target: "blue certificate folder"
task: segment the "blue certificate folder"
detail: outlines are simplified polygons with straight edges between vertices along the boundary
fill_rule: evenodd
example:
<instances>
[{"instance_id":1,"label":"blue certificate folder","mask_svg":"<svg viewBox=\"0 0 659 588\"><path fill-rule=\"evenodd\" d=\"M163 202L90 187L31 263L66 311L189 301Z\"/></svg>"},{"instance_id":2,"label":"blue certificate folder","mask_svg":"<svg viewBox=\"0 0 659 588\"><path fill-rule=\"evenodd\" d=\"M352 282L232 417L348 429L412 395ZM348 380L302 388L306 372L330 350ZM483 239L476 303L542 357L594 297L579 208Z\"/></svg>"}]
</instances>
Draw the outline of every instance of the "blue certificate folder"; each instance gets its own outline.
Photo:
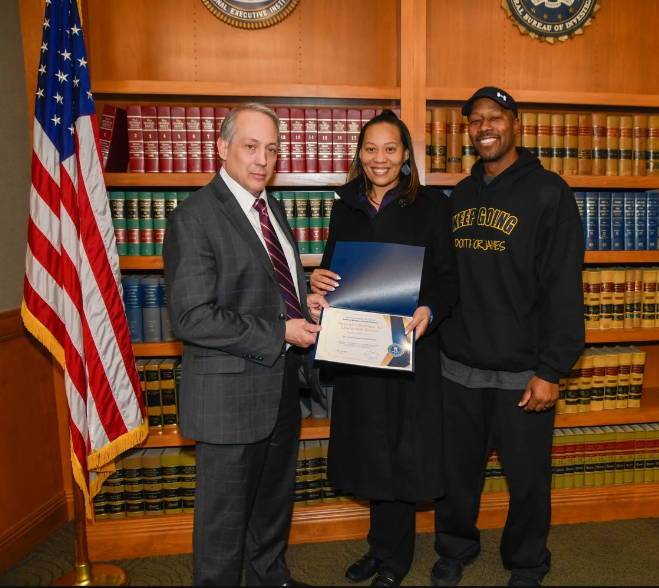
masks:
<instances>
[{"instance_id":1,"label":"blue certificate folder","mask_svg":"<svg viewBox=\"0 0 659 588\"><path fill-rule=\"evenodd\" d=\"M337 242L329 269L341 277L340 285L335 291L327 293L325 297L330 306L348 309L411 317L418 306L419 294L425 248L405 245L367 242Z\"/></svg>"},{"instance_id":2,"label":"blue certificate folder","mask_svg":"<svg viewBox=\"0 0 659 588\"><path fill-rule=\"evenodd\" d=\"M425 249L421 247L378 243L350 242L338 242L335 247L330 269L341 277L340 285L335 291L326 293L326 299L331 308L323 310L320 321L324 328L319 335L314 353L315 359L378 368L414 371L414 334L405 336L405 328L417 308ZM373 335L373 327L380 332L379 336ZM330 323L323 320L331 314Z\"/></svg>"}]
</instances>

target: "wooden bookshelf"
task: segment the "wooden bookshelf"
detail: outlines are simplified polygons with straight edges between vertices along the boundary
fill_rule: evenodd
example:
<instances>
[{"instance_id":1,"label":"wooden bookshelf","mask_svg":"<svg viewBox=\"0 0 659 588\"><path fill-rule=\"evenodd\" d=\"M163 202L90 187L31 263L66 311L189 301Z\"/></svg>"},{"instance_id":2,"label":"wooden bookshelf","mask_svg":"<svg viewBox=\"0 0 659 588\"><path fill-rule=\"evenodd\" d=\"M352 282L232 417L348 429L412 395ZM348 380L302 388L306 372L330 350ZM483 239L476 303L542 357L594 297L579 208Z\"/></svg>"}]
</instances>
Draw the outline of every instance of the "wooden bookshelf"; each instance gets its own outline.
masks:
<instances>
[{"instance_id":1,"label":"wooden bookshelf","mask_svg":"<svg viewBox=\"0 0 659 588\"><path fill-rule=\"evenodd\" d=\"M586 330L586 344L615 343L646 342L659 340L659 328L638 328L634 329L620 329L598 330Z\"/></svg>"},{"instance_id":2,"label":"wooden bookshelf","mask_svg":"<svg viewBox=\"0 0 659 588\"><path fill-rule=\"evenodd\" d=\"M562 175L562 177L570 187L582 189L615 189L632 191L654 189L659 188L659 176L603 176L581 175ZM458 173L425 173L425 185L434 186L452 187L468 176L468 174Z\"/></svg>"},{"instance_id":3,"label":"wooden bookshelf","mask_svg":"<svg viewBox=\"0 0 659 588\"><path fill-rule=\"evenodd\" d=\"M192 552L193 515L164 515L157 517L126 518L88 523L87 532L90 559L99 561ZM560 524L610 520L613 511L617 520L659 516L659 483L648 483L558 490L552 491L552 524ZM349 501L294 508L289 542L294 544L366 537L369 529L369 504L362 501ZM502 527L507 517L509 494L505 492L483 493L477 525L482 529ZM417 506L417 532L434 532L434 513L432 504L426 503Z\"/></svg>"},{"instance_id":4,"label":"wooden bookshelf","mask_svg":"<svg viewBox=\"0 0 659 588\"><path fill-rule=\"evenodd\" d=\"M188 188L192 190L207 185L213 178L215 173L106 173L105 182L109 189L122 188L158 188L174 191L178 188ZM275 173L267 185L273 187L308 187L319 188L337 186L343 186L346 182L346 173Z\"/></svg>"},{"instance_id":5,"label":"wooden bookshelf","mask_svg":"<svg viewBox=\"0 0 659 588\"><path fill-rule=\"evenodd\" d=\"M585 254L584 264L654 264L659 263L659 251L587 251Z\"/></svg>"},{"instance_id":6,"label":"wooden bookshelf","mask_svg":"<svg viewBox=\"0 0 659 588\"><path fill-rule=\"evenodd\" d=\"M163 260L161 256L119 256L120 270L133 270L137 271L150 270L164 270ZM303 267L308 268L313 268L318 267L322 259L322 254L299 254Z\"/></svg>"}]
</instances>

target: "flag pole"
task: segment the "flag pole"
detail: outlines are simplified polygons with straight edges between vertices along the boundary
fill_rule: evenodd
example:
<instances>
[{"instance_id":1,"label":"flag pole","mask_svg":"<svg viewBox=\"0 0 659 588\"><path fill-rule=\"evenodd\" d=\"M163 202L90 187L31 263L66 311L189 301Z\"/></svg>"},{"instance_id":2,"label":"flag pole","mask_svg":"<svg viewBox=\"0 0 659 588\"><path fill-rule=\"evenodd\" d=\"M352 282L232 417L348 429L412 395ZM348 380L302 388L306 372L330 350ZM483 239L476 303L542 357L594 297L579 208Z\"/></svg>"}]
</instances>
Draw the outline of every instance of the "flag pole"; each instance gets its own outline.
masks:
<instances>
[{"instance_id":1,"label":"flag pole","mask_svg":"<svg viewBox=\"0 0 659 588\"><path fill-rule=\"evenodd\" d=\"M127 586L128 582L126 574L122 569L114 565L102 564L91 564L88 552L86 528L86 517L85 500L81 489L74 479L73 484L73 497L76 535L75 539L76 549L76 561L74 565L74 571L67 574L52 583L53 586Z\"/></svg>"}]
</instances>

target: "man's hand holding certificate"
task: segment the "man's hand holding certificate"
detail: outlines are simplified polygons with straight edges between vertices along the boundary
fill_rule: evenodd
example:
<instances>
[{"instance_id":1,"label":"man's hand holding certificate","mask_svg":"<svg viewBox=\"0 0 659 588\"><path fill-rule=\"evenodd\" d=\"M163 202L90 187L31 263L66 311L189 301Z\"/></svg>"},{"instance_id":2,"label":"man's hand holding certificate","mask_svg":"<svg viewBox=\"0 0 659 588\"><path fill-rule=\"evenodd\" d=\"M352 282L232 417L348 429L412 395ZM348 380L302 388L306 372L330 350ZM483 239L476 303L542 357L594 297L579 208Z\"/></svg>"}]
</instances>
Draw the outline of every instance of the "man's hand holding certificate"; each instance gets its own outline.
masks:
<instances>
[{"instance_id":1,"label":"man's hand holding certificate","mask_svg":"<svg viewBox=\"0 0 659 588\"><path fill-rule=\"evenodd\" d=\"M417 308L425 248L402 245L354 242L340 242L336 244L331 264L331 271L341 276L341 286L326 294L326 299L330 307L323 310L320 323L323 328L318 337L314 359L376 368L414 371L414 331L408 327Z\"/></svg>"}]
</instances>

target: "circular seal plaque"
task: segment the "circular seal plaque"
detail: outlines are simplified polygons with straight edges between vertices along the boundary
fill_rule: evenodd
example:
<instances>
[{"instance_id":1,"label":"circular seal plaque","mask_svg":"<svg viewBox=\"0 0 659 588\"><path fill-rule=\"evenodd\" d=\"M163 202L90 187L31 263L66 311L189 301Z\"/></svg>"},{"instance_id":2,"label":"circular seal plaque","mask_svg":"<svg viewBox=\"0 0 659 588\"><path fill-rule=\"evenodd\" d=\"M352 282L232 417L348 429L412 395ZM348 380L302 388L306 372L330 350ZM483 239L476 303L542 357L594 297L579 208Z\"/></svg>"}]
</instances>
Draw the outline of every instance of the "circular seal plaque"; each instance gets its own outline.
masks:
<instances>
[{"instance_id":1,"label":"circular seal plaque","mask_svg":"<svg viewBox=\"0 0 659 588\"><path fill-rule=\"evenodd\" d=\"M590 25L592 16L600 7L597 0L502 0L502 7L517 26L522 34L528 34L531 38L544 40L552 44L557 40L564 41L572 36L584 34L583 28Z\"/></svg>"},{"instance_id":2,"label":"circular seal plaque","mask_svg":"<svg viewBox=\"0 0 659 588\"><path fill-rule=\"evenodd\" d=\"M295 8L300 0L202 0L206 7L221 20L233 26L248 29L256 29L269 27L285 19Z\"/></svg>"},{"instance_id":3,"label":"circular seal plaque","mask_svg":"<svg viewBox=\"0 0 659 588\"><path fill-rule=\"evenodd\" d=\"M403 346L399 344L395 343L393 343L388 346L387 351L388 353L394 357L400 357L404 354L405 350Z\"/></svg>"}]
</instances>

